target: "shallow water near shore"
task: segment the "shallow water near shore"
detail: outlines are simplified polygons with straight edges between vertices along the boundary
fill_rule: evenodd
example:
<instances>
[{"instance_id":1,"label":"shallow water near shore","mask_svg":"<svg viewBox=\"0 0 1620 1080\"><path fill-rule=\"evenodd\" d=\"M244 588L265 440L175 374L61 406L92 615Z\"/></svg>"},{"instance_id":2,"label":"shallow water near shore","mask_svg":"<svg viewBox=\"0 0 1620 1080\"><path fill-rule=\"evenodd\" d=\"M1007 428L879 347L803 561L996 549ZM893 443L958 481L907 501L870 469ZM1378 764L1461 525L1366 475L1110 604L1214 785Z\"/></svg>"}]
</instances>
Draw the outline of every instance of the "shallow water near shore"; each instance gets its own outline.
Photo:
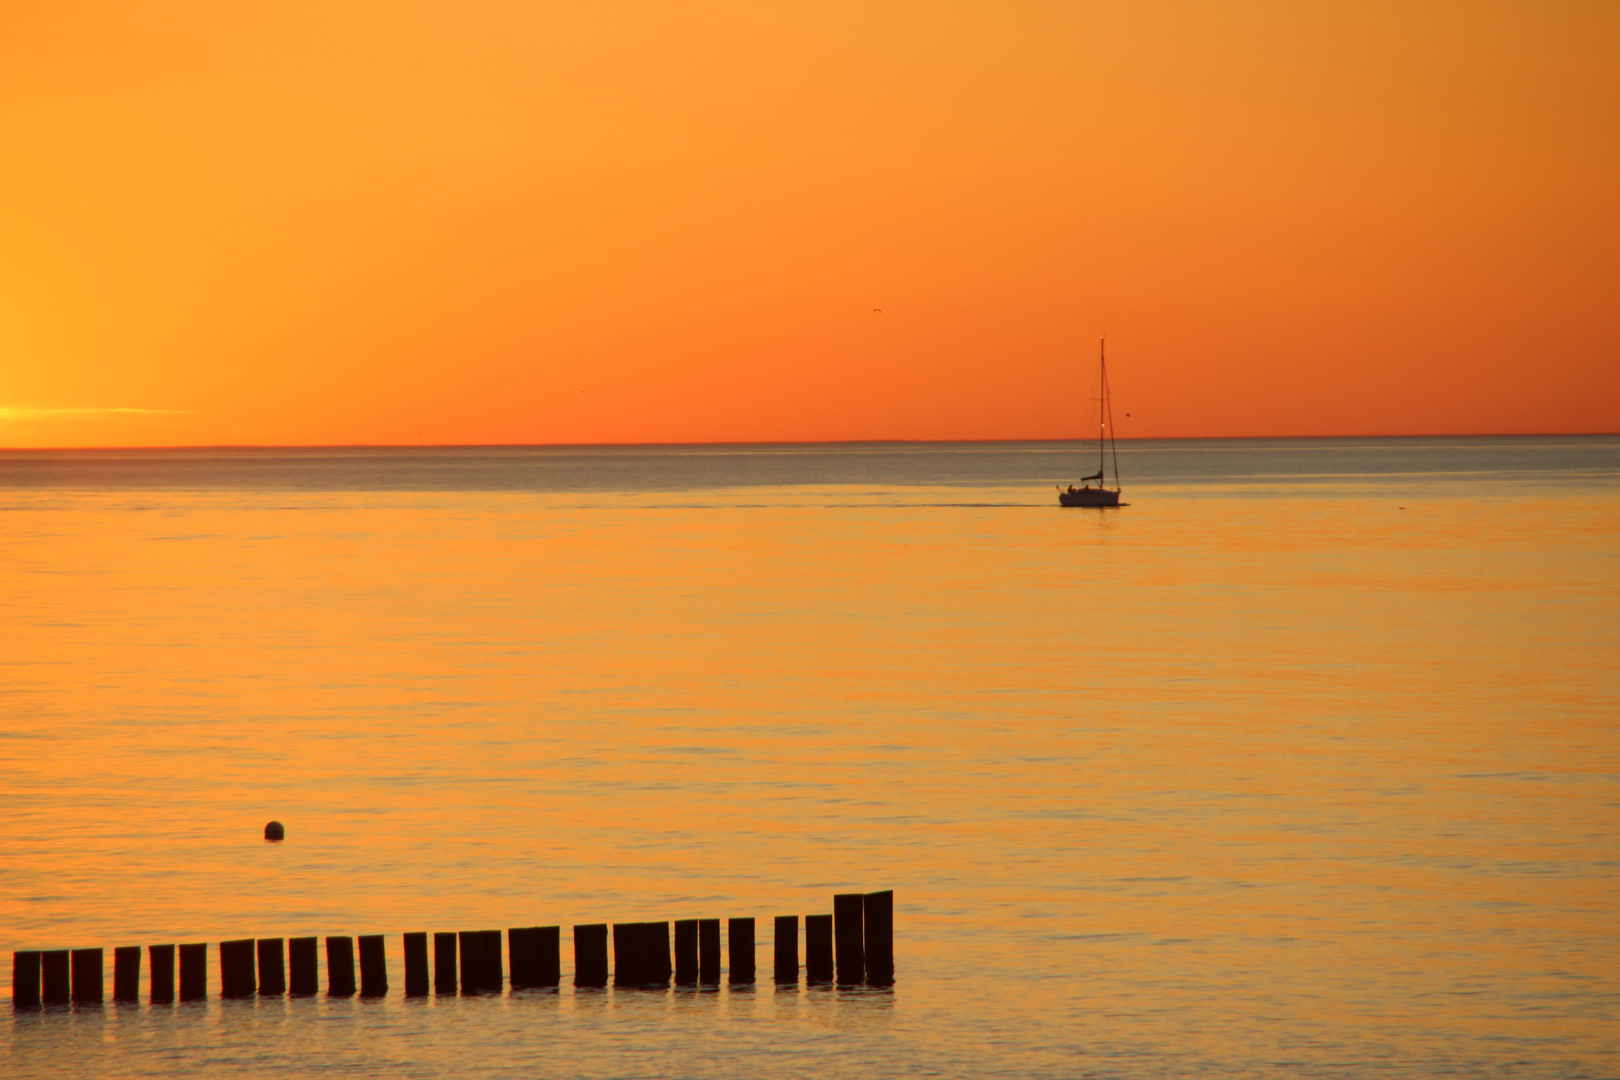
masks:
<instances>
[{"instance_id":1,"label":"shallow water near shore","mask_svg":"<svg viewBox=\"0 0 1620 1080\"><path fill-rule=\"evenodd\" d=\"M1095 468L1094 451L1065 444L393 450L0 452L0 950L386 932L394 993L384 999L218 1001L203 1004L52 1009L0 1021L5 1075L297 1076L347 1068L410 1076L752 1076L773 1074L1104 1077L1359 1076L1600 1077L1620 1075L1620 437L1202 441L1121 444L1125 509L1059 510L1052 486ZM567 926L598 921L757 916L765 971L772 915L830 912L834 892L896 889L897 985L886 991L814 988L575 992ZM399 933L561 924L564 987L495 997L403 999ZM287 823L283 844L259 839L270 818Z\"/></svg>"}]
</instances>

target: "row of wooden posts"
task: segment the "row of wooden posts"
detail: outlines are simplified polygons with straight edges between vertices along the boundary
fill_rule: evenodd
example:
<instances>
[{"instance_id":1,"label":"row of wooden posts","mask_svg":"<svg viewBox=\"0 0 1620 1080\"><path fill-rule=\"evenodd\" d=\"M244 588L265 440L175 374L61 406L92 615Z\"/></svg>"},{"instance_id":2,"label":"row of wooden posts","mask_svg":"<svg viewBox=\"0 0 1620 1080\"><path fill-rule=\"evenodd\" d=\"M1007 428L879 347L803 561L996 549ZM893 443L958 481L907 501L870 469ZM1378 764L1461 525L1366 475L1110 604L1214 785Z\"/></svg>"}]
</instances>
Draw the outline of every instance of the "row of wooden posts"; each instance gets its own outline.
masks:
<instances>
[{"instance_id":1,"label":"row of wooden posts","mask_svg":"<svg viewBox=\"0 0 1620 1080\"><path fill-rule=\"evenodd\" d=\"M720 984L720 919L691 919L674 921L574 925L574 986L588 988L609 986L608 940L611 928L614 987L637 988ZM894 982L892 891L835 895L833 914L804 916L805 974L811 983L887 986ZM509 979L503 967L501 930L432 934L432 975L427 932L402 934L406 995L500 993ZM232 940L218 943L222 996L229 998L318 994L318 937ZM16 1009L103 1002L104 952L101 948L20 951L14 952L13 997ZM325 938L329 996L382 996L389 991L385 936ZM207 998L209 944L149 945L149 994L152 1004ZM559 926L511 928L506 933L511 989L554 988L561 982ZM755 918L729 918L729 983L735 986L756 983ZM774 982L795 985L800 981L799 916L775 917ZM142 948L114 948L114 1001L139 1001ZM359 980L356 984L355 944L359 953Z\"/></svg>"}]
</instances>

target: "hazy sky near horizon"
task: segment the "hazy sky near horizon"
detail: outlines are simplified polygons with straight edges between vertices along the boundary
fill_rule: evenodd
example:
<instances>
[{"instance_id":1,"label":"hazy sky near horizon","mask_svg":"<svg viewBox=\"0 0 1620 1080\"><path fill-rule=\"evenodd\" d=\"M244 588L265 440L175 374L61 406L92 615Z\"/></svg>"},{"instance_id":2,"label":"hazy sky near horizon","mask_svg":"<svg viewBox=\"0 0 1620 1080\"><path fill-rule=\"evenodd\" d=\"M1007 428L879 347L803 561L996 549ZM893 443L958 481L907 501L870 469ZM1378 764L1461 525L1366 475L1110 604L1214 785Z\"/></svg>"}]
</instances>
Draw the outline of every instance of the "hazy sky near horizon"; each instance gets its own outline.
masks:
<instances>
[{"instance_id":1,"label":"hazy sky near horizon","mask_svg":"<svg viewBox=\"0 0 1620 1080\"><path fill-rule=\"evenodd\" d=\"M363 0L99 3L9 0L0 20L0 446L1058 438L1092 433L1097 337L1106 331L1121 436L1620 431L1620 4L733 3L573 5Z\"/></svg>"}]
</instances>

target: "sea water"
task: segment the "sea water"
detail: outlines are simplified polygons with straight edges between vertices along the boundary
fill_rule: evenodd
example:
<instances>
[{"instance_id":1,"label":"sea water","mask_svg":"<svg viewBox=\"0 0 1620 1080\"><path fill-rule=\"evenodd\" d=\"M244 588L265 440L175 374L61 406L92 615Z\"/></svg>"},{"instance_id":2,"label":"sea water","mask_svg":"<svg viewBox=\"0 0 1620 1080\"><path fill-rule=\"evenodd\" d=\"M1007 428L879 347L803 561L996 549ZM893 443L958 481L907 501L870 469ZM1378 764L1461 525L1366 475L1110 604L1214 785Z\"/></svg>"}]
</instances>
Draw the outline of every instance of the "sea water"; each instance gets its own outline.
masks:
<instances>
[{"instance_id":1,"label":"sea water","mask_svg":"<svg viewBox=\"0 0 1620 1080\"><path fill-rule=\"evenodd\" d=\"M4 1016L0 1068L6 1076L286 1077L345 1069L391 1076L1616 1077L1620 1058L1620 437L1132 442L1119 448L1125 508L1059 509L1053 487L1096 469L1096 449L1072 444L7 452L0 454L0 986L8 998L11 949L100 946L114 945L385 932L394 990L383 999L220 1001L215 948L207 1003L112 1003ZM772 916L829 912L834 892L895 889L897 981L892 989L793 987L575 991L568 928L577 923L754 915L768 979ZM405 999L399 933L560 924L564 983L558 991ZM280 845L260 839L271 818L288 826Z\"/></svg>"}]
</instances>

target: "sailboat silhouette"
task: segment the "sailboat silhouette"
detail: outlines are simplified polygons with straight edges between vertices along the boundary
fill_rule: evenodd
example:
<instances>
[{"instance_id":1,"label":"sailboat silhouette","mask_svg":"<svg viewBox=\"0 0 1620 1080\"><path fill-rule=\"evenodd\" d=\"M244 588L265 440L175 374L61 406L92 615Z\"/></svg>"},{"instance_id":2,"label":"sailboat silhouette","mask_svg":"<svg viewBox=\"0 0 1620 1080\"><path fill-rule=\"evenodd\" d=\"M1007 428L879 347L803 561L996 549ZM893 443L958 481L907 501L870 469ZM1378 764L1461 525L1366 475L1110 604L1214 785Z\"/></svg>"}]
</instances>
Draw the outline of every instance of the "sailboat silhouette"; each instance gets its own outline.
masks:
<instances>
[{"instance_id":1,"label":"sailboat silhouette","mask_svg":"<svg viewBox=\"0 0 1620 1080\"><path fill-rule=\"evenodd\" d=\"M1082 478L1080 488L1071 483L1066 489L1059 489L1059 502L1062 507L1119 507L1121 491L1118 468L1117 447L1114 441L1111 411L1111 397L1106 368L1106 339L1102 338L1100 345L1099 450L1099 466L1097 472ZM1112 449L1113 455L1115 487L1111 490L1106 487L1105 475L1108 453ZM1097 488L1090 487L1090 481L1097 481Z\"/></svg>"}]
</instances>

